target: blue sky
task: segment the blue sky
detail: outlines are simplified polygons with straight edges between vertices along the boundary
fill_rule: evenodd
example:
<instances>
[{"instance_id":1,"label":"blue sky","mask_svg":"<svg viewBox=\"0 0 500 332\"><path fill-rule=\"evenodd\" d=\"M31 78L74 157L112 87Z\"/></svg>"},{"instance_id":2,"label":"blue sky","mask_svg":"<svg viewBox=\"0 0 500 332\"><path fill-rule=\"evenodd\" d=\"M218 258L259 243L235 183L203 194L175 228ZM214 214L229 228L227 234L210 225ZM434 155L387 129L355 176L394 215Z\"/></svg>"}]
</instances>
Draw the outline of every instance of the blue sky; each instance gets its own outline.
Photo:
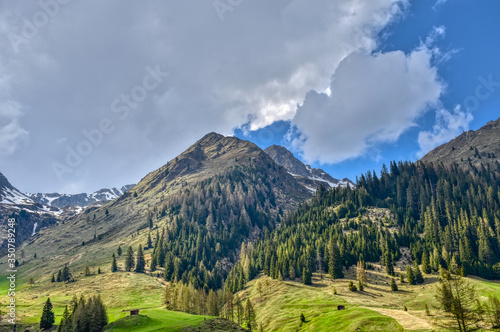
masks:
<instances>
[{"instance_id":1,"label":"blue sky","mask_svg":"<svg viewBox=\"0 0 500 332\"><path fill-rule=\"evenodd\" d=\"M467 127L472 130L476 130L491 120L496 120L500 115L500 87L482 99L474 99L478 85L482 84L480 77L500 83L500 21L497 16L500 11L500 1L484 1L451 0L440 3L433 1L413 1L402 17L385 28L380 34L380 44L373 52L387 52L400 50L408 54L428 38L434 27L443 27L445 31L444 35L437 38L435 45L443 53L447 53L444 59L434 59L439 77L446 87L440 98L442 105L432 108L415 122L416 126L407 129L395 142L375 144L366 155L356 157L337 163L329 163L311 162L312 167L321 167L337 178L347 177L352 180L368 170L380 171L382 164L388 164L392 160L418 160L421 151L418 140L419 132L432 129L436 122L436 110L443 107L450 110L461 104L462 110L469 110L471 117ZM255 131L239 129L234 132L237 137L250 140L263 148L273 144L283 145L290 149L297 157L301 158L301 151L289 143L294 136L290 129L291 123L282 121Z\"/></svg>"},{"instance_id":2,"label":"blue sky","mask_svg":"<svg viewBox=\"0 0 500 332\"><path fill-rule=\"evenodd\" d=\"M179 154L207 133L216 132L252 140L264 148L272 144L283 144L308 164L323 168L335 177L352 179L368 170L380 170L382 164L394 160L412 160L465 130L476 129L499 116L500 89L495 81L500 80L498 35L500 28L497 17L500 7L498 0L452 0L436 2L424 0L294 0L209 0L150 0L146 2L115 0L64 1L60 0L25 1L5 0L0 2L0 170L20 191L78 193L135 183Z\"/></svg>"}]
</instances>

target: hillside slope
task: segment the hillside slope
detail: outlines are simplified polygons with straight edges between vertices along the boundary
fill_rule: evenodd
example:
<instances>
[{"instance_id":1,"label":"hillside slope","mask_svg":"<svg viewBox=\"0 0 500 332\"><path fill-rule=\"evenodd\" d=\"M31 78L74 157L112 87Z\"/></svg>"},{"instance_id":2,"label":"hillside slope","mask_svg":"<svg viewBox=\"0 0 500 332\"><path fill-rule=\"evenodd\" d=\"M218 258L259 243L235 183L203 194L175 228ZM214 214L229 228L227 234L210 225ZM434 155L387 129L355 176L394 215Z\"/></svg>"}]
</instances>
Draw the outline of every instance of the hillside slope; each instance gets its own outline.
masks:
<instances>
[{"instance_id":1,"label":"hillside slope","mask_svg":"<svg viewBox=\"0 0 500 332\"><path fill-rule=\"evenodd\" d=\"M202 138L183 153L159 169L148 174L130 191L102 207L90 207L82 213L58 226L57 233L45 230L35 236L24 249L30 258L35 253L45 264L27 258L25 263L38 265L38 272L48 276L68 262L73 269L81 269L87 264L93 266L111 261L111 255L120 246L132 246L135 252L139 246L145 246L151 237L153 250L147 258L154 260L156 267L162 267L166 264L178 264L175 270L171 269L168 278L187 281L188 277L200 284L208 283L209 288L217 288L237 257L237 251L245 239L256 237L265 229L272 230L281 219L285 211L295 208L300 203L310 198L312 194L254 144L237 138L211 133Z\"/></svg>"},{"instance_id":2,"label":"hillside slope","mask_svg":"<svg viewBox=\"0 0 500 332\"><path fill-rule=\"evenodd\" d=\"M494 121L491 121L476 131L471 130L463 133L451 141L440 146L427 153L420 161L424 162L442 163L446 165L457 163L463 167L469 167L469 165L477 166L481 164L492 165L500 161L500 118Z\"/></svg>"}]
</instances>

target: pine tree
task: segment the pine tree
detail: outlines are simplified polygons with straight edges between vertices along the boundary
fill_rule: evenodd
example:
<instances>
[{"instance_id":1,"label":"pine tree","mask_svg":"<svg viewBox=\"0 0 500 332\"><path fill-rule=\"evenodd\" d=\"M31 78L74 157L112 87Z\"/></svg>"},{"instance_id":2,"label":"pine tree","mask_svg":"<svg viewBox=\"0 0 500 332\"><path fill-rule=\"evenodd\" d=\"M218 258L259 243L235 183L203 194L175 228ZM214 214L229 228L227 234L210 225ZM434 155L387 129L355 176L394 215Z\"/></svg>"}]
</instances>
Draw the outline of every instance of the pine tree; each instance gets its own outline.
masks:
<instances>
[{"instance_id":1,"label":"pine tree","mask_svg":"<svg viewBox=\"0 0 500 332\"><path fill-rule=\"evenodd\" d=\"M53 274L51 278L51 281L52 283L55 282L55 275Z\"/></svg>"},{"instance_id":2,"label":"pine tree","mask_svg":"<svg viewBox=\"0 0 500 332\"><path fill-rule=\"evenodd\" d=\"M256 315L254 309L250 300L250 298L247 298L245 305L245 321L248 328L248 329L252 330L252 329L255 324Z\"/></svg>"},{"instance_id":3,"label":"pine tree","mask_svg":"<svg viewBox=\"0 0 500 332\"><path fill-rule=\"evenodd\" d=\"M443 313L437 323L442 327L459 331L475 331L479 329L479 324L482 318L477 306L477 294L474 287L467 281L459 276L452 275L447 271L442 269L438 286L436 288L436 298Z\"/></svg>"},{"instance_id":4,"label":"pine tree","mask_svg":"<svg viewBox=\"0 0 500 332\"><path fill-rule=\"evenodd\" d=\"M431 268L429 264L429 261L427 253L424 250L424 253L422 255L422 269L423 273L430 274L431 272Z\"/></svg>"},{"instance_id":5,"label":"pine tree","mask_svg":"<svg viewBox=\"0 0 500 332\"><path fill-rule=\"evenodd\" d=\"M408 264L407 269L407 275L408 283L411 285L415 285L416 283L416 282L412 268Z\"/></svg>"},{"instance_id":6,"label":"pine tree","mask_svg":"<svg viewBox=\"0 0 500 332\"><path fill-rule=\"evenodd\" d=\"M63 269L61 275L61 277L62 281L71 282L73 281L73 278L70 270L68 264L66 264Z\"/></svg>"},{"instance_id":7,"label":"pine tree","mask_svg":"<svg viewBox=\"0 0 500 332\"><path fill-rule=\"evenodd\" d=\"M384 262L386 266L386 271L388 275L393 276L394 276L394 265L392 257L392 255L389 250L386 250L384 257Z\"/></svg>"},{"instance_id":8,"label":"pine tree","mask_svg":"<svg viewBox=\"0 0 500 332\"><path fill-rule=\"evenodd\" d=\"M217 293L216 293L212 290L210 290L208 295L207 302L207 309L208 315L213 316L217 316L219 315L218 306L218 300Z\"/></svg>"},{"instance_id":9,"label":"pine tree","mask_svg":"<svg viewBox=\"0 0 500 332\"><path fill-rule=\"evenodd\" d=\"M138 252L137 251L136 265L135 272L141 273L145 272L145 260L143 250L141 245L139 245Z\"/></svg>"},{"instance_id":10,"label":"pine tree","mask_svg":"<svg viewBox=\"0 0 500 332\"><path fill-rule=\"evenodd\" d=\"M119 255L120 257L122 253L122 249L120 244L117 250L118 257Z\"/></svg>"},{"instance_id":11,"label":"pine tree","mask_svg":"<svg viewBox=\"0 0 500 332\"><path fill-rule=\"evenodd\" d=\"M367 284L368 280L365 268L364 269L364 265L362 261L358 261L356 273L357 273L357 279L360 283L365 284Z\"/></svg>"},{"instance_id":12,"label":"pine tree","mask_svg":"<svg viewBox=\"0 0 500 332\"><path fill-rule=\"evenodd\" d=\"M394 279L395 278L391 278L391 282L390 287L391 287L391 291L398 291L398 287Z\"/></svg>"},{"instance_id":13,"label":"pine tree","mask_svg":"<svg viewBox=\"0 0 500 332\"><path fill-rule=\"evenodd\" d=\"M84 270L83 272L84 276L89 276L91 273L89 266L85 266Z\"/></svg>"},{"instance_id":14,"label":"pine tree","mask_svg":"<svg viewBox=\"0 0 500 332\"><path fill-rule=\"evenodd\" d=\"M339 249L336 243L334 243L333 239L331 239L329 245L329 267L328 265L330 275L334 279L342 278L344 277L343 270L343 266L341 257Z\"/></svg>"},{"instance_id":15,"label":"pine tree","mask_svg":"<svg viewBox=\"0 0 500 332\"><path fill-rule=\"evenodd\" d=\"M148 233L147 244L147 248L152 248L153 246L152 247L152 242L151 238L150 233Z\"/></svg>"},{"instance_id":16,"label":"pine tree","mask_svg":"<svg viewBox=\"0 0 500 332\"><path fill-rule=\"evenodd\" d=\"M117 272L118 270L115 254L113 253L112 257L111 272Z\"/></svg>"},{"instance_id":17,"label":"pine tree","mask_svg":"<svg viewBox=\"0 0 500 332\"><path fill-rule=\"evenodd\" d=\"M414 269L415 271L414 276L415 282L420 284L424 282L424 279L421 271L418 265L417 261L414 261Z\"/></svg>"},{"instance_id":18,"label":"pine tree","mask_svg":"<svg viewBox=\"0 0 500 332\"><path fill-rule=\"evenodd\" d=\"M125 270L129 272L134 268L135 264L134 259L134 255L133 250L131 246L130 245L127 252L127 256L125 262Z\"/></svg>"},{"instance_id":19,"label":"pine tree","mask_svg":"<svg viewBox=\"0 0 500 332\"><path fill-rule=\"evenodd\" d=\"M362 282L359 280L358 281L358 287L359 291L363 291L364 290L364 286Z\"/></svg>"},{"instance_id":20,"label":"pine tree","mask_svg":"<svg viewBox=\"0 0 500 332\"><path fill-rule=\"evenodd\" d=\"M312 275L309 269L307 268L303 268L303 274L302 276L303 280L303 284L307 285L311 285L312 283Z\"/></svg>"},{"instance_id":21,"label":"pine tree","mask_svg":"<svg viewBox=\"0 0 500 332\"><path fill-rule=\"evenodd\" d=\"M64 332L68 331L69 332L71 331L72 332L72 323L70 318L70 314L68 310L68 306L66 304L65 308L60 324L58 328L58 332Z\"/></svg>"},{"instance_id":22,"label":"pine tree","mask_svg":"<svg viewBox=\"0 0 500 332\"><path fill-rule=\"evenodd\" d=\"M53 308L49 298L48 298L44 306L40 323L40 328L43 329L48 329L52 327L55 321L54 312L53 314L52 308Z\"/></svg>"},{"instance_id":23,"label":"pine tree","mask_svg":"<svg viewBox=\"0 0 500 332\"><path fill-rule=\"evenodd\" d=\"M240 297L237 295L235 295L234 298L234 304L236 311L236 321L238 325L241 325L242 322L241 321L243 314L243 308L244 310Z\"/></svg>"},{"instance_id":24,"label":"pine tree","mask_svg":"<svg viewBox=\"0 0 500 332\"><path fill-rule=\"evenodd\" d=\"M400 276L400 282L402 285L405 281L404 280L404 275L401 271Z\"/></svg>"}]
</instances>

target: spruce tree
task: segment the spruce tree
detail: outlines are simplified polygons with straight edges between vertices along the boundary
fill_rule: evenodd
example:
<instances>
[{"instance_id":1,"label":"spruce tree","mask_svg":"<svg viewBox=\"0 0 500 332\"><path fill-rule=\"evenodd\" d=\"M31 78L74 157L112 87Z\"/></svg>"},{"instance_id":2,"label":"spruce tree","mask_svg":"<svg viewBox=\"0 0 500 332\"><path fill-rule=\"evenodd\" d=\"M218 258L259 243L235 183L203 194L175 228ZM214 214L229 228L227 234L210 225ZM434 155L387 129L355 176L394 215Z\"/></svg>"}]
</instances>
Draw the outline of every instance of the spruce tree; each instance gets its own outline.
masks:
<instances>
[{"instance_id":1,"label":"spruce tree","mask_svg":"<svg viewBox=\"0 0 500 332\"><path fill-rule=\"evenodd\" d=\"M84 271L84 276L89 276L91 273L89 266L85 266Z\"/></svg>"},{"instance_id":2,"label":"spruce tree","mask_svg":"<svg viewBox=\"0 0 500 332\"><path fill-rule=\"evenodd\" d=\"M424 279L421 271L418 265L417 261L414 261L414 268L415 272L414 274L415 282L420 284L424 282Z\"/></svg>"},{"instance_id":3,"label":"spruce tree","mask_svg":"<svg viewBox=\"0 0 500 332\"><path fill-rule=\"evenodd\" d=\"M394 276L394 265L392 257L392 254L387 249L384 255L384 262L386 266L386 271L388 275L393 276Z\"/></svg>"},{"instance_id":4,"label":"spruce tree","mask_svg":"<svg viewBox=\"0 0 500 332\"><path fill-rule=\"evenodd\" d=\"M145 261L142 245L139 245L139 246L136 259L136 265L135 272L141 273L145 272Z\"/></svg>"},{"instance_id":5,"label":"spruce tree","mask_svg":"<svg viewBox=\"0 0 500 332\"><path fill-rule=\"evenodd\" d=\"M134 255L133 250L131 246L130 245L127 252L127 256L125 262L125 270L129 272L134 268L135 264L134 259Z\"/></svg>"},{"instance_id":6,"label":"spruce tree","mask_svg":"<svg viewBox=\"0 0 500 332\"><path fill-rule=\"evenodd\" d=\"M43 329L48 329L52 327L55 321L54 312L53 314L52 308L53 308L49 298L48 298L44 306L40 323L40 328Z\"/></svg>"},{"instance_id":7,"label":"spruce tree","mask_svg":"<svg viewBox=\"0 0 500 332\"><path fill-rule=\"evenodd\" d=\"M425 251L422 255L422 271L427 274L431 273L431 268L429 264L429 260L428 256L426 252Z\"/></svg>"},{"instance_id":8,"label":"spruce tree","mask_svg":"<svg viewBox=\"0 0 500 332\"><path fill-rule=\"evenodd\" d=\"M117 272L118 270L115 254L113 253L112 257L111 272Z\"/></svg>"},{"instance_id":9,"label":"spruce tree","mask_svg":"<svg viewBox=\"0 0 500 332\"><path fill-rule=\"evenodd\" d=\"M245 321L248 328L248 329L252 330L253 326L255 325L255 321L256 315L253 307L249 297L248 297L245 304Z\"/></svg>"},{"instance_id":10,"label":"spruce tree","mask_svg":"<svg viewBox=\"0 0 500 332\"><path fill-rule=\"evenodd\" d=\"M151 248L153 247L151 237L150 232L148 233L147 244L147 248Z\"/></svg>"},{"instance_id":11,"label":"spruce tree","mask_svg":"<svg viewBox=\"0 0 500 332\"><path fill-rule=\"evenodd\" d=\"M312 283L312 275L309 269L307 268L303 268L303 277L302 275L303 280L303 284L307 285L311 285Z\"/></svg>"},{"instance_id":12,"label":"spruce tree","mask_svg":"<svg viewBox=\"0 0 500 332\"><path fill-rule=\"evenodd\" d=\"M118 257L119 255L120 257L122 253L122 249L120 244L117 250Z\"/></svg>"},{"instance_id":13,"label":"spruce tree","mask_svg":"<svg viewBox=\"0 0 500 332\"><path fill-rule=\"evenodd\" d=\"M411 285L415 285L416 283L416 282L412 268L408 264L407 269L407 275L408 283Z\"/></svg>"},{"instance_id":14,"label":"spruce tree","mask_svg":"<svg viewBox=\"0 0 500 332\"><path fill-rule=\"evenodd\" d=\"M339 249L336 243L331 238L329 245L329 262L328 266L330 275L334 279L342 278L344 277L343 270L343 265L342 260Z\"/></svg>"},{"instance_id":15,"label":"spruce tree","mask_svg":"<svg viewBox=\"0 0 500 332\"><path fill-rule=\"evenodd\" d=\"M391 291L398 291L398 288L396 283L394 279L395 278L391 278L391 282L390 287L391 287Z\"/></svg>"},{"instance_id":16,"label":"spruce tree","mask_svg":"<svg viewBox=\"0 0 500 332\"><path fill-rule=\"evenodd\" d=\"M63 269L61 275L61 281L64 281L69 282L73 281L73 278L70 270L68 264L66 264Z\"/></svg>"}]
</instances>

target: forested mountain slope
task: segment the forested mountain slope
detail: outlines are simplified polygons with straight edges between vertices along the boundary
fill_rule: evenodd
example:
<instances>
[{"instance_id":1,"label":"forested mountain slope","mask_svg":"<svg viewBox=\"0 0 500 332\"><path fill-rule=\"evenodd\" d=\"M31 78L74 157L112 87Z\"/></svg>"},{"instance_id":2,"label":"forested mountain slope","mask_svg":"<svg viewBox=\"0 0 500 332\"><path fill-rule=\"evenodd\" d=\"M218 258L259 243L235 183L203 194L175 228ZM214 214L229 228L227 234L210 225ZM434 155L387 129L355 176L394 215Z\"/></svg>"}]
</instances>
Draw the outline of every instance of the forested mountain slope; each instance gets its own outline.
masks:
<instances>
[{"instance_id":1,"label":"forested mountain slope","mask_svg":"<svg viewBox=\"0 0 500 332\"><path fill-rule=\"evenodd\" d=\"M491 166L490 171L483 167L466 171L456 164L448 168L421 163L400 162L390 164L390 171L384 167L380 176L369 171L359 179L356 189L335 188L329 191L319 190L317 196L309 203L305 203L294 213L283 221L282 226L247 248L239 264L233 270L226 284L230 290L237 291L259 271L274 278L328 271L335 279L343 276L343 267L349 267L359 262L383 262L388 273L392 274L394 261L401 257L400 247L410 247L411 259L423 264L425 272L436 271L441 266L463 274L473 274L487 278L500 278L500 188L499 167ZM376 221L369 217L374 208L389 209L392 216Z\"/></svg>"}]
</instances>

